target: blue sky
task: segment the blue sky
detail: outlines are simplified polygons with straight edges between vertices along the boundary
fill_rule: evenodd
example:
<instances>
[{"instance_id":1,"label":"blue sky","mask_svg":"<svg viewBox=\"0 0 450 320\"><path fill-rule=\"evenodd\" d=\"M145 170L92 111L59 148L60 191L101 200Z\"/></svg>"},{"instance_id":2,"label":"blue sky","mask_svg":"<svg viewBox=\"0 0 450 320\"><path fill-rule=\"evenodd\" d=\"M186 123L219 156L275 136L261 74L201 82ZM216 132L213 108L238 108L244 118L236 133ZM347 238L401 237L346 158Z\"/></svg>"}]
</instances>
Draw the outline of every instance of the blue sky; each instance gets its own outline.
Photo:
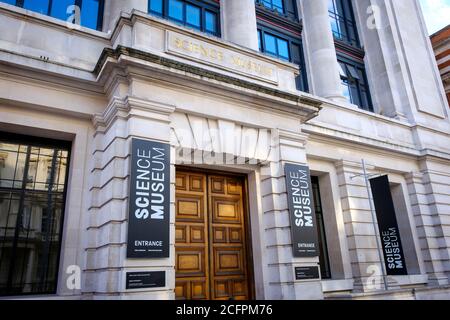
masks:
<instances>
[{"instance_id":1,"label":"blue sky","mask_svg":"<svg viewBox=\"0 0 450 320\"><path fill-rule=\"evenodd\" d=\"M429 33L432 34L450 24L450 0L420 0L427 25Z\"/></svg>"}]
</instances>

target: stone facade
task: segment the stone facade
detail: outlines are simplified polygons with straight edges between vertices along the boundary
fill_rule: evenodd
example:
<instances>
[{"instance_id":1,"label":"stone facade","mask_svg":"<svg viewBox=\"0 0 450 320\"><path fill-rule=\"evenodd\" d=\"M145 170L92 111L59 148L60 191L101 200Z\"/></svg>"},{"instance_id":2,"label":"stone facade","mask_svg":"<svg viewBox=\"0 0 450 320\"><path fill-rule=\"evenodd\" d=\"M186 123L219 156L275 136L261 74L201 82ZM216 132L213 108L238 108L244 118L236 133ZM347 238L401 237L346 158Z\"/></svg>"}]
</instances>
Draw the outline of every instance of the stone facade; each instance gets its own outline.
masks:
<instances>
[{"instance_id":1,"label":"stone facade","mask_svg":"<svg viewBox=\"0 0 450 320\"><path fill-rule=\"evenodd\" d=\"M450 65L449 61L450 51L450 24L448 26L432 35L431 38L432 45L436 56L436 59L443 83L448 102L450 103Z\"/></svg>"},{"instance_id":2,"label":"stone facade","mask_svg":"<svg viewBox=\"0 0 450 320\"><path fill-rule=\"evenodd\" d=\"M335 47L329 21L326 0L297 0L298 13L303 22L303 45L311 95L294 88L299 66L259 53L254 0L220 0L222 38L210 36L148 14L145 0L106 1L102 31L91 30L0 2L0 131L72 141L72 145L57 293L47 298L88 299L173 299L175 284L175 173L177 165L247 174L253 255L255 299L419 299L450 298L450 129L449 110L419 5L416 0L353 0L359 33L366 50L365 60L375 113L364 111L346 101L342 95ZM171 256L166 259L126 259L131 141L134 137L171 144ZM294 267L319 263L318 258L293 258L288 206L283 167L285 163L308 164L313 175L319 177L332 278L302 282L295 279ZM377 239L362 172L361 159L365 160L369 174L388 174L402 236L409 275L388 277L388 290L383 290L381 276L373 271L383 265L377 247ZM125 289L126 271L166 271L166 286L162 288L130 290ZM81 289L67 289L68 266L81 266ZM371 5L378 12L372 25L367 10ZM226 58L239 63L225 63Z\"/></svg>"}]
</instances>

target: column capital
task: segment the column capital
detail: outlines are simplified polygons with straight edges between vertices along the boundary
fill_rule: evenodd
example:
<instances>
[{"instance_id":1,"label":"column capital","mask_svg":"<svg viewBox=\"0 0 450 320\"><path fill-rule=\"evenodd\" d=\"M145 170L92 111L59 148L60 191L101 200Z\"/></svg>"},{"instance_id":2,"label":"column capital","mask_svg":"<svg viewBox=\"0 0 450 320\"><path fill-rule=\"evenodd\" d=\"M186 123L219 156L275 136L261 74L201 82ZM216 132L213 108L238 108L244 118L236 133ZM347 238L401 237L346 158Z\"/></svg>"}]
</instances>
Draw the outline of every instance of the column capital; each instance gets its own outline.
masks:
<instances>
[{"instance_id":1,"label":"column capital","mask_svg":"<svg viewBox=\"0 0 450 320\"><path fill-rule=\"evenodd\" d=\"M140 98L127 96L123 99L113 97L104 111L100 114L94 114L92 118L92 122L96 131L105 132L118 117L126 120L132 117L144 118L161 123L161 122L169 125L171 121L170 118L171 114L175 111L176 107L172 105L169 105L158 102L141 99Z\"/></svg>"}]
</instances>

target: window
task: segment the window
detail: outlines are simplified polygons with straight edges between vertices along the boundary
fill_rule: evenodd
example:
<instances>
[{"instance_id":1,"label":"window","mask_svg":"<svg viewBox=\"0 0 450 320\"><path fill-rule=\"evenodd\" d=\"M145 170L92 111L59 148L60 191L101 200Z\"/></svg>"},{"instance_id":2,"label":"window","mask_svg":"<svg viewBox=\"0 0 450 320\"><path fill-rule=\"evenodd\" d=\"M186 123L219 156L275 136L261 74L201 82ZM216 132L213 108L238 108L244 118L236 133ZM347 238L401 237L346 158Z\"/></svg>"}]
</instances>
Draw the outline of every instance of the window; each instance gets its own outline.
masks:
<instances>
[{"instance_id":1,"label":"window","mask_svg":"<svg viewBox=\"0 0 450 320\"><path fill-rule=\"evenodd\" d=\"M277 11L280 13L284 13L284 7L283 0L258 0L256 1L260 3L263 5L267 8Z\"/></svg>"},{"instance_id":2,"label":"window","mask_svg":"<svg viewBox=\"0 0 450 320\"><path fill-rule=\"evenodd\" d=\"M209 33L216 34L218 33L217 27L218 23L217 18L217 14L214 13L210 11L206 10L205 13L205 31Z\"/></svg>"},{"instance_id":3,"label":"window","mask_svg":"<svg viewBox=\"0 0 450 320\"><path fill-rule=\"evenodd\" d=\"M56 292L57 278L61 240L61 228L64 215L64 208L70 145L65 142L42 139L37 139L0 132L0 153L4 161L4 166L0 166L0 296L30 294L51 294Z\"/></svg>"},{"instance_id":4,"label":"window","mask_svg":"<svg viewBox=\"0 0 450 320\"><path fill-rule=\"evenodd\" d=\"M371 102L369 90L367 83L367 78L365 73L365 69L363 64L359 64L343 58L340 58L338 61L341 80L342 88L342 92L349 102L356 105L360 108L369 111L373 111L373 107Z\"/></svg>"},{"instance_id":5,"label":"window","mask_svg":"<svg viewBox=\"0 0 450 320\"><path fill-rule=\"evenodd\" d=\"M359 40L358 38L355 20L353 12L352 4L350 0L328 0L328 8L329 14L331 21L332 30L335 38L343 41L353 46L358 47L360 46Z\"/></svg>"},{"instance_id":6,"label":"window","mask_svg":"<svg viewBox=\"0 0 450 320\"><path fill-rule=\"evenodd\" d=\"M290 59L288 45L288 41L267 33L264 34L264 39L263 43L265 44L264 49L265 47L265 52L276 57L289 61Z\"/></svg>"},{"instance_id":7,"label":"window","mask_svg":"<svg viewBox=\"0 0 450 320\"><path fill-rule=\"evenodd\" d=\"M316 215L318 234L319 246L320 254L319 258L321 271L321 275L322 279L330 279L331 277L330 263L329 261L327 244L325 231L325 227L323 215L322 205L320 193L319 178L315 176L311 177L313 194L314 204L315 211Z\"/></svg>"},{"instance_id":8,"label":"window","mask_svg":"<svg viewBox=\"0 0 450 320\"><path fill-rule=\"evenodd\" d=\"M79 21L82 26L93 29L100 30L102 29L103 12L104 4L104 0L57 0L59 1L51 0L0 0L0 2L5 2L29 10L63 20L73 22ZM75 12L74 6L78 6L80 9L80 16L78 21L74 16Z\"/></svg>"},{"instance_id":9,"label":"window","mask_svg":"<svg viewBox=\"0 0 450 320\"><path fill-rule=\"evenodd\" d=\"M274 30L269 29L262 25L258 25L258 37L259 51L275 57L284 60L300 65L300 74L296 79L296 85L297 89L308 93L308 88L303 55L302 45L300 40L280 33Z\"/></svg>"},{"instance_id":10,"label":"window","mask_svg":"<svg viewBox=\"0 0 450 320\"><path fill-rule=\"evenodd\" d=\"M185 26L215 35L219 35L219 6L211 5L201 1L193 0L149 0L148 10L151 14L163 17L181 24Z\"/></svg>"},{"instance_id":11,"label":"window","mask_svg":"<svg viewBox=\"0 0 450 320\"><path fill-rule=\"evenodd\" d=\"M284 18L288 18L290 20L298 21L298 17L295 0L255 0L257 7L257 11L260 8L268 9L264 11L271 11Z\"/></svg>"}]
</instances>

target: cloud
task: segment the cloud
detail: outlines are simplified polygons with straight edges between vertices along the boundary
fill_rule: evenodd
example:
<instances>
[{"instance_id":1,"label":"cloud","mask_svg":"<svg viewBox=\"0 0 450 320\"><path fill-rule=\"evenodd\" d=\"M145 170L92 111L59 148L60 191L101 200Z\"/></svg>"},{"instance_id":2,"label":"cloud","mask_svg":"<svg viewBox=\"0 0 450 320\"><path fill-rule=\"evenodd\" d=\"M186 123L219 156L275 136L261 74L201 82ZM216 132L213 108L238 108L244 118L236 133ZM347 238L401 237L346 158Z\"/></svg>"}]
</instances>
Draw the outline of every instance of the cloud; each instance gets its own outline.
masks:
<instances>
[{"instance_id":1,"label":"cloud","mask_svg":"<svg viewBox=\"0 0 450 320\"><path fill-rule=\"evenodd\" d=\"M432 34L438 31L446 26L450 23L450 0L420 0L422 7L423 12L426 22L429 33Z\"/></svg>"}]
</instances>

